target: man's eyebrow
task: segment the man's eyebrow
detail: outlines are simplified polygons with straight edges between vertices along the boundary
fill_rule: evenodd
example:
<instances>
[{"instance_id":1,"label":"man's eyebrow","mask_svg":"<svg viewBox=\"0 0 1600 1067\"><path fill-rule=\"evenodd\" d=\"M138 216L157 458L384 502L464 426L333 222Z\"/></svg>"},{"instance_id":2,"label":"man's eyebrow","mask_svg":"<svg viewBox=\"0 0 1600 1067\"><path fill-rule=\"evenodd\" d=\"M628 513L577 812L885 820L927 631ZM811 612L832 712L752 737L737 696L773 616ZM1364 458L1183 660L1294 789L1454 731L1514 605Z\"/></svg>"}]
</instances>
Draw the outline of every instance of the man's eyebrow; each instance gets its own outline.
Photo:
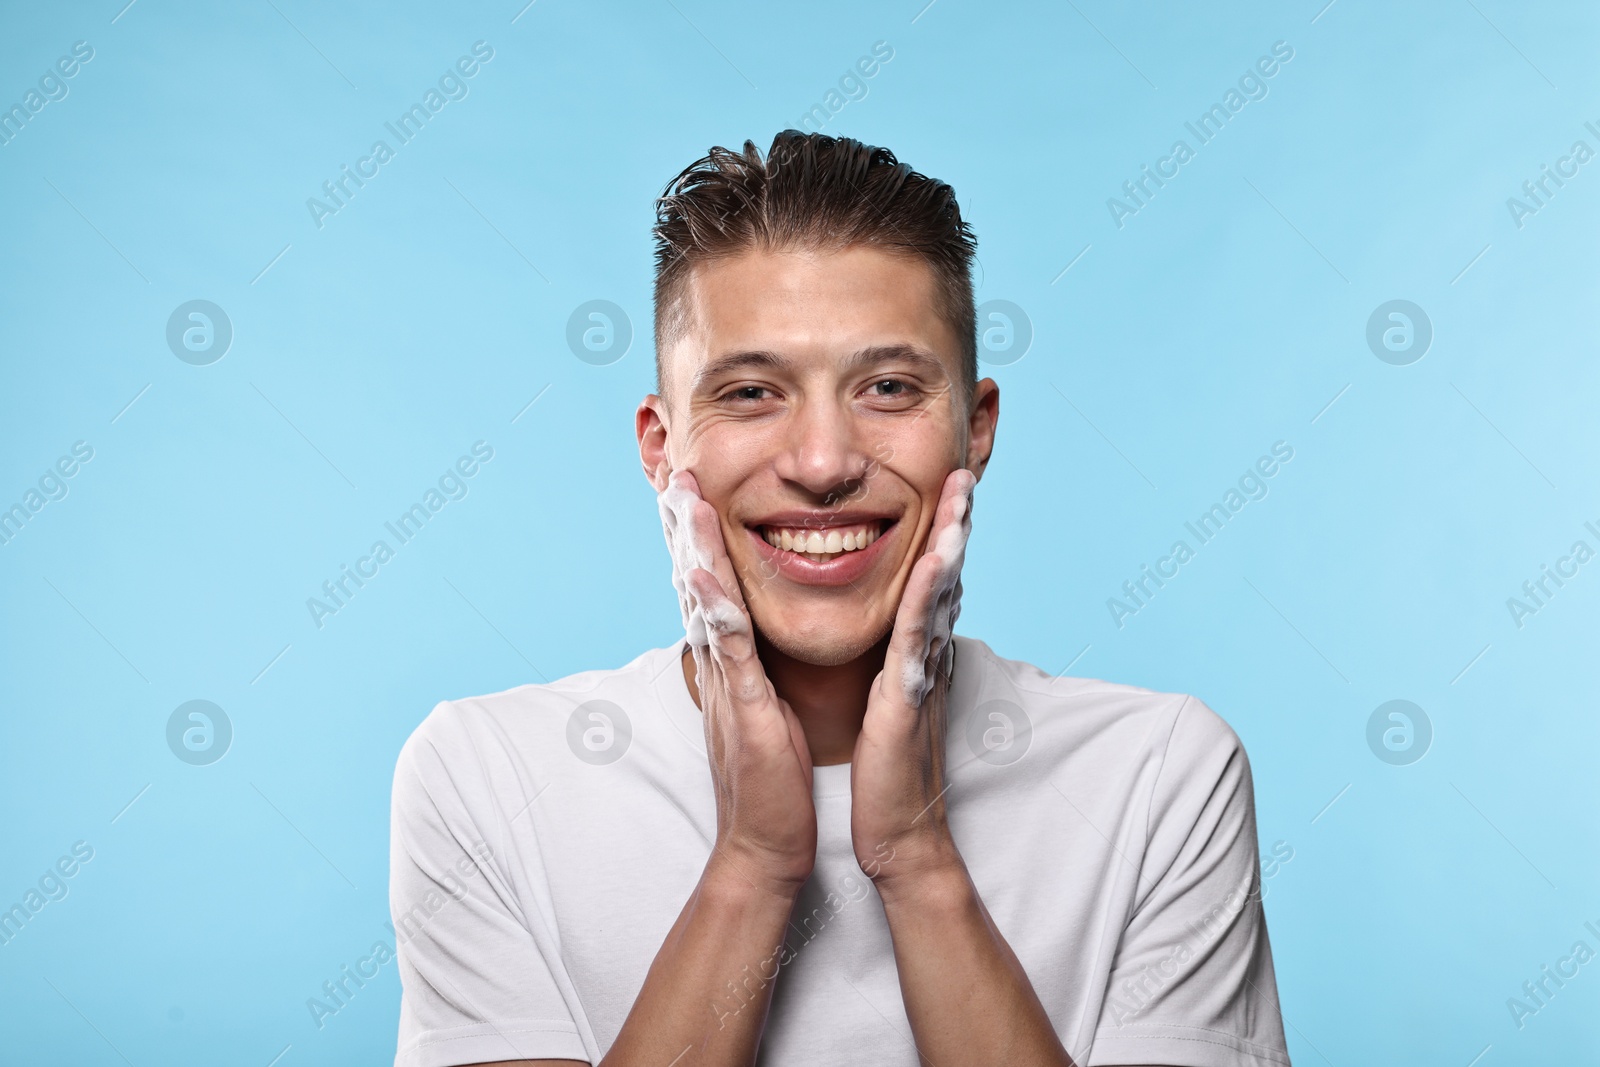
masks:
<instances>
[{"instance_id":1,"label":"man's eyebrow","mask_svg":"<svg viewBox=\"0 0 1600 1067\"><path fill-rule=\"evenodd\" d=\"M894 362L908 363L920 369L937 373L942 376L946 373L944 364L934 353L912 344L898 343L887 345L869 347L854 353L845 360L845 366L851 369L868 367L883 363Z\"/></svg>"},{"instance_id":2,"label":"man's eyebrow","mask_svg":"<svg viewBox=\"0 0 1600 1067\"><path fill-rule=\"evenodd\" d=\"M851 370L865 368L884 363L895 362L908 363L919 369L942 376L946 374L944 363L932 352L912 344L898 343L886 345L872 346L854 352L843 360L844 369ZM787 366L790 361L777 353L766 350L751 350L730 353L713 360L699 370L690 386L693 391L698 391L707 383L734 371L748 368L775 369Z\"/></svg>"},{"instance_id":3,"label":"man's eyebrow","mask_svg":"<svg viewBox=\"0 0 1600 1067\"><path fill-rule=\"evenodd\" d=\"M748 368L774 369L787 365L788 361L774 352L763 350L753 350L730 353L714 359L701 368L696 374L691 384L691 391L699 391L707 382L720 377L732 371Z\"/></svg>"}]
</instances>

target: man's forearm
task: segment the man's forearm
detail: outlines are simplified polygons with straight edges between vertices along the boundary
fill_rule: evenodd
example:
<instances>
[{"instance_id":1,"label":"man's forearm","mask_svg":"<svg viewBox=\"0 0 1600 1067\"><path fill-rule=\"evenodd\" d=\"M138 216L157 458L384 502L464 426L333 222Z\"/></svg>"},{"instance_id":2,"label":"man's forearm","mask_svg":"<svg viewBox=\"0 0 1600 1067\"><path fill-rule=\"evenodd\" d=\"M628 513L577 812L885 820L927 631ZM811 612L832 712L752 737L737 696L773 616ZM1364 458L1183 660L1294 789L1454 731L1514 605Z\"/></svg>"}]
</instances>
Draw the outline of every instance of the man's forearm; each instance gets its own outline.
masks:
<instances>
[{"instance_id":1,"label":"man's forearm","mask_svg":"<svg viewBox=\"0 0 1600 1067\"><path fill-rule=\"evenodd\" d=\"M758 886L715 854L659 950L620 1033L599 1067L663 1067L668 1064L732 1067L753 1064L769 1008L786 930L798 891Z\"/></svg>"},{"instance_id":2,"label":"man's forearm","mask_svg":"<svg viewBox=\"0 0 1600 1067\"><path fill-rule=\"evenodd\" d=\"M991 918L958 855L935 867L877 883L891 932L905 1010L921 1057L936 1066L1002 1064L1018 1067L1073 1067L1022 967Z\"/></svg>"}]
</instances>

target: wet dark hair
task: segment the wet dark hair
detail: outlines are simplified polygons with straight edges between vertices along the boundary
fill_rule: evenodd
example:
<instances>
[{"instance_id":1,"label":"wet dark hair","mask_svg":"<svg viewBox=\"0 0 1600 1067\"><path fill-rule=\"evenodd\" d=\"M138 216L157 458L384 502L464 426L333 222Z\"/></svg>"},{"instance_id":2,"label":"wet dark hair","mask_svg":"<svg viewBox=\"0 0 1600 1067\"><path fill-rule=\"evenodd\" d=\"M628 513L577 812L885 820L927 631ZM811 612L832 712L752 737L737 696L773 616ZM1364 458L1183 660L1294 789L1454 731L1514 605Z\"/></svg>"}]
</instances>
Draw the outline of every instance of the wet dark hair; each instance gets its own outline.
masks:
<instances>
[{"instance_id":1,"label":"wet dark hair","mask_svg":"<svg viewBox=\"0 0 1600 1067\"><path fill-rule=\"evenodd\" d=\"M971 273L977 238L963 219L951 185L916 172L887 149L847 138L786 129L775 137L764 162L754 142L747 140L739 154L718 145L675 177L656 201L654 315L658 393L664 378L662 354L678 341L690 324L685 295L687 277L695 264L752 250L834 251L857 245L921 258L934 272L936 309L961 341L959 361L966 399L971 397L977 374L976 318Z\"/></svg>"}]
</instances>

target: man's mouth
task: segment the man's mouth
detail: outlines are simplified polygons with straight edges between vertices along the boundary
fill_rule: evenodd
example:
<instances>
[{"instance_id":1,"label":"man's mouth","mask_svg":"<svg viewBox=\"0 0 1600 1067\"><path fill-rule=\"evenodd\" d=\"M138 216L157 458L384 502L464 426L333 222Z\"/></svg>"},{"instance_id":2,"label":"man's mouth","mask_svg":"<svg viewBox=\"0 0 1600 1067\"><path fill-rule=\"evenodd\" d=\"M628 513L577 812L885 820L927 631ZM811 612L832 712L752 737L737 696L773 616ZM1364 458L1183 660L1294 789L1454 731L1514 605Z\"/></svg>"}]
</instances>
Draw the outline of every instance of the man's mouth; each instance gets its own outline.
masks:
<instances>
[{"instance_id":1,"label":"man's mouth","mask_svg":"<svg viewBox=\"0 0 1600 1067\"><path fill-rule=\"evenodd\" d=\"M892 520L873 520L858 524L825 528L764 525L756 527L759 534L769 545L786 552L790 552L814 562L829 562L847 553L863 550L878 539Z\"/></svg>"}]
</instances>

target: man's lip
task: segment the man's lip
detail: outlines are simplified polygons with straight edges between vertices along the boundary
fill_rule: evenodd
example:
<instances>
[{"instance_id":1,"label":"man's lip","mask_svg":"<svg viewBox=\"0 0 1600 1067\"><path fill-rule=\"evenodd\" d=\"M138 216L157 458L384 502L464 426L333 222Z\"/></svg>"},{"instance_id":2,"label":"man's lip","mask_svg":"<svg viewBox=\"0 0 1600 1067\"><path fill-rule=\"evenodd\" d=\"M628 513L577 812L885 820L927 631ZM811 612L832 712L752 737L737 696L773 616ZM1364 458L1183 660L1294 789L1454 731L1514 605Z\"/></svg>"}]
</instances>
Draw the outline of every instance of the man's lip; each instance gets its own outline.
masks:
<instances>
[{"instance_id":1,"label":"man's lip","mask_svg":"<svg viewBox=\"0 0 1600 1067\"><path fill-rule=\"evenodd\" d=\"M874 524L883 525L894 522L899 516L881 512L833 510L821 511L794 510L774 513L749 521L745 524L753 529L762 527L816 530L842 529Z\"/></svg>"},{"instance_id":2,"label":"man's lip","mask_svg":"<svg viewBox=\"0 0 1600 1067\"><path fill-rule=\"evenodd\" d=\"M782 577L798 584L816 586L843 586L857 583L874 566L886 543L895 539L900 523L890 520L876 539L864 549L843 552L827 562L813 561L802 555L776 547L767 542L755 526L746 527L758 557L762 562L761 575L768 579ZM870 520L858 520L854 525L863 525Z\"/></svg>"}]
</instances>

